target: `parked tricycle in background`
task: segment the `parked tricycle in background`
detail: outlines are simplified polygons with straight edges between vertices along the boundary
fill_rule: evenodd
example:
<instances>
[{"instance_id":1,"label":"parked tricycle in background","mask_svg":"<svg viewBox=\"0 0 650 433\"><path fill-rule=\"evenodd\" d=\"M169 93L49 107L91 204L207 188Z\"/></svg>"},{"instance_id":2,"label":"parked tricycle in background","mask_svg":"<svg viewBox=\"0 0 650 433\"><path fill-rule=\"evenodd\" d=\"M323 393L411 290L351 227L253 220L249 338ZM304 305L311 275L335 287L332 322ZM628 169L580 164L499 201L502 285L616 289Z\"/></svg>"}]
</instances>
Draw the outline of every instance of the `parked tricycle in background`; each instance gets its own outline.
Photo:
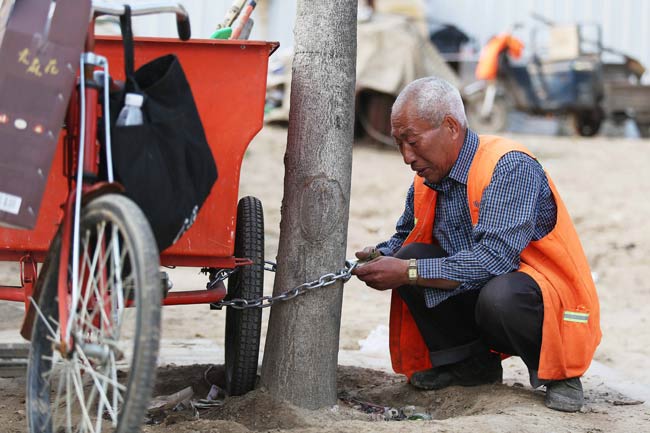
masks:
<instances>
[{"instance_id":1,"label":"parked tricycle in background","mask_svg":"<svg viewBox=\"0 0 650 433\"><path fill-rule=\"evenodd\" d=\"M512 30L492 38L483 49L476 70L477 81L465 87L464 92L470 124L480 131L500 131L506 128L508 112L514 110L536 115L569 116L576 131L580 136L592 136L598 133L602 123L606 118L618 123L628 118L636 120L641 135L647 135L650 124L650 98L650 87L640 85L639 79L645 70L639 62L616 50L603 46L600 26L596 24L557 25L537 15L533 16L545 26L533 28L531 35L531 45L525 63L517 62L523 55L523 43L513 33L522 26L515 24ZM605 63L602 55L606 52L617 55L622 59L622 63Z\"/></svg>"}]
</instances>

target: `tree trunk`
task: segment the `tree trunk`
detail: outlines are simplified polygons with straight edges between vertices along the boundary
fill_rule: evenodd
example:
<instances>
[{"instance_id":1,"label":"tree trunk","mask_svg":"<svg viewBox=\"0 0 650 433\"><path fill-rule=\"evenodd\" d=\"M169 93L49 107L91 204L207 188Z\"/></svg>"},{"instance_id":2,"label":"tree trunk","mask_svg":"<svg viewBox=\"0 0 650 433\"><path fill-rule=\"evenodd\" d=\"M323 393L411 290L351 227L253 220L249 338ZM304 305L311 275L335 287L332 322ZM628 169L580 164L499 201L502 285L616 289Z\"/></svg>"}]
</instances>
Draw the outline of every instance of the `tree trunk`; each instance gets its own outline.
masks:
<instances>
[{"instance_id":1,"label":"tree trunk","mask_svg":"<svg viewBox=\"0 0 650 433\"><path fill-rule=\"evenodd\" d=\"M356 53L357 0L300 0L298 4L295 31L295 50L292 73L290 116L285 164L284 193L274 295L343 268L346 250L353 136ZM338 282L326 288L317 289L289 301L275 304L271 309L262 370L262 385L273 395L302 407L313 409L336 404L336 373L342 298L342 283Z\"/></svg>"}]
</instances>

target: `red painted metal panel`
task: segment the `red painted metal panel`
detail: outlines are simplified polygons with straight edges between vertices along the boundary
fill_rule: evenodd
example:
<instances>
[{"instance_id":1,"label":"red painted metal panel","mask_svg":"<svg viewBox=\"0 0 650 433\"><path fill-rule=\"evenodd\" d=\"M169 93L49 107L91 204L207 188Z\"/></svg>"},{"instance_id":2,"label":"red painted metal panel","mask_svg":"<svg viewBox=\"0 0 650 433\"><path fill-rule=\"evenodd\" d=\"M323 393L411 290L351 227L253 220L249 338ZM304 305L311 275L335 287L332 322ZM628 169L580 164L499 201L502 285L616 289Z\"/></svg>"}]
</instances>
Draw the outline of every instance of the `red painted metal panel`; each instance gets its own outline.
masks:
<instances>
[{"instance_id":1,"label":"red painted metal panel","mask_svg":"<svg viewBox=\"0 0 650 433\"><path fill-rule=\"evenodd\" d=\"M218 167L218 179L194 224L175 245L168 249L163 255L228 257L233 255L240 170L243 156L251 140L262 127L267 75L268 58L275 44L255 41L229 41L199 40L184 42L174 39L144 38L135 41L135 59L136 67L156 57L174 52L179 58L191 86L207 137ZM96 51L109 59L110 74L120 80L123 76L123 53L121 40L114 38L97 38Z\"/></svg>"}]
</instances>

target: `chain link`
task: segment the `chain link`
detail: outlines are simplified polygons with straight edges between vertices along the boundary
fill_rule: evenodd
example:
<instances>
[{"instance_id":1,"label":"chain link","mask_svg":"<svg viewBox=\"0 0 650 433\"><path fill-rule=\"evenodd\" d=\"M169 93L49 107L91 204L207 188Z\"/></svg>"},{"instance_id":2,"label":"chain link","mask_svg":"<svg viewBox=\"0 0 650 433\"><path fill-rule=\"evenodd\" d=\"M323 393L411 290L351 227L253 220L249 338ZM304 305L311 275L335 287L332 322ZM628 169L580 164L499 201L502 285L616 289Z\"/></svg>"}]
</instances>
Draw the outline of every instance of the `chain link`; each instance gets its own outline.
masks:
<instances>
[{"instance_id":1,"label":"chain link","mask_svg":"<svg viewBox=\"0 0 650 433\"><path fill-rule=\"evenodd\" d=\"M328 273L321 276L317 279L313 281L304 283L292 289L283 292L275 296L263 296L259 298L250 300L239 298L224 300L212 304L215 308L220 308L225 306L237 309L260 308L267 308L277 302L290 300L309 291L323 287L329 286L341 280L345 283L351 278L353 269L358 265L358 261L354 260L346 260L345 267L334 273ZM265 270L275 272L277 267L275 263L269 261L265 261ZM208 285L213 284L212 281Z\"/></svg>"},{"instance_id":2,"label":"chain link","mask_svg":"<svg viewBox=\"0 0 650 433\"><path fill-rule=\"evenodd\" d=\"M234 273L238 271L238 268L231 269L218 269L211 271L210 275L210 279L206 287L209 290L214 288L219 282L223 281L228 278Z\"/></svg>"}]
</instances>

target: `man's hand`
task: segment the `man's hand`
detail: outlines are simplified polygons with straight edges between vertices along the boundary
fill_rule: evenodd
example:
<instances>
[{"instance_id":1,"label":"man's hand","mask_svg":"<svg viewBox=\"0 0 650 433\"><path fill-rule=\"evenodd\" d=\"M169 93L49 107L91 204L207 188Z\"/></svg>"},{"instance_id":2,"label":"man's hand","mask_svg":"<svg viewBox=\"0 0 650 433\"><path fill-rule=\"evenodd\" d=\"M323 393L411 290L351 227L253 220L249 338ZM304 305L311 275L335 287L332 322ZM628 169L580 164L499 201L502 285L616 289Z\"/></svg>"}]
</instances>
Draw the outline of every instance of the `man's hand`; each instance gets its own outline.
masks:
<instances>
[{"instance_id":1,"label":"man's hand","mask_svg":"<svg viewBox=\"0 0 650 433\"><path fill-rule=\"evenodd\" d=\"M362 251L358 251L354 254L360 262L366 262L374 259L377 257L381 256L381 253L373 246L367 246L369 247L365 247Z\"/></svg>"},{"instance_id":2,"label":"man's hand","mask_svg":"<svg viewBox=\"0 0 650 433\"><path fill-rule=\"evenodd\" d=\"M410 283L408 276L408 260L404 260L385 256L379 256L368 262L359 265L351 272L370 287L377 290L384 290L393 289L406 284ZM368 247L355 254L361 260L369 256L369 252Z\"/></svg>"}]
</instances>

